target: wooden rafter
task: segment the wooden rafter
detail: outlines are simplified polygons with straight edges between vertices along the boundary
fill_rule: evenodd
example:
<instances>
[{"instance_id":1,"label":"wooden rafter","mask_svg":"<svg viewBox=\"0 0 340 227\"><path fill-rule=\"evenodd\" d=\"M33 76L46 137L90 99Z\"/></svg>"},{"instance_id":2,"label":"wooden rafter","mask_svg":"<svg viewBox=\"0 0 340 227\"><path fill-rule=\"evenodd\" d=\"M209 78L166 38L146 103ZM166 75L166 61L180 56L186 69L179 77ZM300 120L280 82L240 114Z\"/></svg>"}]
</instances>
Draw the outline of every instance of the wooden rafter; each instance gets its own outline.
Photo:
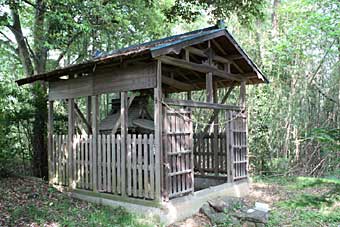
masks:
<instances>
[{"instance_id":1,"label":"wooden rafter","mask_svg":"<svg viewBox=\"0 0 340 227\"><path fill-rule=\"evenodd\" d=\"M177 80L163 75L162 77L162 81L165 85L166 84L170 86L173 86L179 89L184 90L192 90L193 88L193 86L191 85Z\"/></svg>"},{"instance_id":2,"label":"wooden rafter","mask_svg":"<svg viewBox=\"0 0 340 227\"><path fill-rule=\"evenodd\" d=\"M186 60L178 59L173 57L165 56L161 56L157 58L162 61L165 64L167 64L187 69L204 73L208 73L210 72L214 75L218 76L222 78L232 80L241 81L240 77L239 79L240 74L237 74L227 73L214 67L204 64L200 64L184 61Z\"/></svg>"}]
</instances>

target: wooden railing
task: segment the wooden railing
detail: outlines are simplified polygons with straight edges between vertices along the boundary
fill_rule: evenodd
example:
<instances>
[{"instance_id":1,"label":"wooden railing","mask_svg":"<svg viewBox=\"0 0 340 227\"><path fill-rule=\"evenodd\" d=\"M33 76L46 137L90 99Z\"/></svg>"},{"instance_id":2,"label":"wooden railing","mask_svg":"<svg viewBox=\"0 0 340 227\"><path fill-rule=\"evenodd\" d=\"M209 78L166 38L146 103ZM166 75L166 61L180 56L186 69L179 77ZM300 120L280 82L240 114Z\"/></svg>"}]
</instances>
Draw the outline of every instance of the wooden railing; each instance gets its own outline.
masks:
<instances>
[{"instance_id":1,"label":"wooden railing","mask_svg":"<svg viewBox=\"0 0 340 227\"><path fill-rule=\"evenodd\" d=\"M216 138L214 134L202 133L194 133L193 140L194 138L194 151L195 171L195 175L198 176L224 178L228 179L229 182L242 179L247 178L247 167L248 163L247 156L247 129L246 116L236 111L230 111L226 115L226 119L230 119L226 122L225 133L219 133ZM213 147L217 147L217 151L215 151ZM217 156L217 161L215 160ZM217 146L215 144L216 141Z\"/></svg>"},{"instance_id":2,"label":"wooden railing","mask_svg":"<svg viewBox=\"0 0 340 227\"><path fill-rule=\"evenodd\" d=\"M226 134L222 133L218 134L217 138L218 150L217 154L218 156L218 162L214 162L214 156L215 154L213 150L215 137L214 134L202 133L197 133L193 135L194 141L194 147L195 169L196 175L211 175L218 172L218 176L223 176L227 177L227 170L228 168L227 163Z\"/></svg>"},{"instance_id":3,"label":"wooden railing","mask_svg":"<svg viewBox=\"0 0 340 227\"><path fill-rule=\"evenodd\" d=\"M86 136L75 135L73 139L73 150L70 157L68 150L68 135L53 135L52 170L53 182L58 185L69 186L69 179L71 176L76 189L95 190L100 193L109 193L119 195L125 194L130 197L149 199L155 199L155 161L154 138L153 134L145 135L128 134L126 144L126 154L122 154L120 135L104 135L99 134L95 143L92 135ZM122 181L126 181L125 188L122 188ZM96 144L96 149L93 145ZM123 161L125 165L122 165Z\"/></svg>"}]
</instances>

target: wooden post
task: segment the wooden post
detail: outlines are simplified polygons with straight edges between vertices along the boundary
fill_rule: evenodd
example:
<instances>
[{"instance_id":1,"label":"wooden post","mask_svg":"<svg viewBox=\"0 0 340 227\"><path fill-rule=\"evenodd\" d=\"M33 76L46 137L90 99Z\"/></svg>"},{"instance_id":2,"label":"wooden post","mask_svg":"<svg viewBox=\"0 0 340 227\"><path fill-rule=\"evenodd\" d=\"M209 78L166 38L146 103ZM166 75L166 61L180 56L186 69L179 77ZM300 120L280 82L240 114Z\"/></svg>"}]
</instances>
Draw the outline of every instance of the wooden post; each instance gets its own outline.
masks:
<instances>
[{"instance_id":1,"label":"wooden post","mask_svg":"<svg viewBox=\"0 0 340 227\"><path fill-rule=\"evenodd\" d=\"M68 99L68 156L67 160L68 164L68 175L67 175L69 179L68 183L70 188L75 188L75 186L73 180L73 161L74 163L73 156L73 151L74 153L73 146L73 140L75 124L74 123L74 100L75 99L72 98Z\"/></svg>"},{"instance_id":2,"label":"wooden post","mask_svg":"<svg viewBox=\"0 0 340 227\"><path fill-rule=\"evenodd\" d=\"M246 81L242 81L241 83L240 90L240 106L243 108L245 108L246 104L245 105L246 99Z\"/></svg>"},{"instance_id":3,"label":"wooden post","mask_svg":"<svg viewBox=\"0 0 340 227\"><path fill-rule=\"evenodd\" d=\"M206 74L206 86L207 98L207 102L209 103L213 103L213 77L211 72L210 72Z\"/></svg>"},{"instance_id":4,"label":"wooden post","mask_svg":"<svg viewBox=\"0 0 340 227\"><path fill-rule=\"evenodd\" d=\"M121 122L120 127L121 125L121 160L119 160L121 163L121 192L123 196L126 196L126 161L127 145L126 140L127 142L128 126L128 99L127 101L128 96L127 92L123 91L124 92L121 92L121 112L120 118Z\"/></svg>"},{"instance_id":5,"label":"wooden post","mask_svg":"<svg viewBox=\"0 0 340 227\"><path fill-rule=\"evenodd\" d=\"M49 101L48 104L48 169L49 175L48 173L49 179L49 183L52 184L54 183L55 171L54 172L55 168L54 167L56 162L54 158L53 147L53 130L54 132L53 123L53 113L54 101Z\"/></svg>"},{"instance_id":6,"label":"wooden post","mask_svg":"<svg viewBox=\"0 0 340 227\"><path fill-rule=\"evenodd\" d=\"M219 122L218 113L217 115L214 121L213 120L214 126L213 124L214 131L214 135L213 154L214 172L215 176L218 176L219 172L218 173L219 167L218 169L219 162L219 158L218 154L219 150L218 143L218 137L219 131L218 120ZM213 101L214 103L218 103L217 85L216 81L214 84L213 97Z\"/></svg>"},{"instance_id":7,"label":"wooden post","mask_svg":"<svg viewBox=\"0 0 340 227\"><path fill-rule=\"evenodd\" d=\"M247 116L246 105L246 81L242 81L241 83L240 90L240 105L243 109L243 113L246 117ZM248 171L249 157L248 159L249 148L247 144L248 131L247 118L247 117L244 119L245 127L244 129L246 133L245 138L245 144L243 145L246 145L246 160L247 158L246 168L245 166L246 170L245 169L246 173Z\"/></svg>"},{"instance_id":8,"label":"wooden post","mask_svg":"<svg viewBox=\"0 0 340 227\"><path fill-rule=\"evenodd\" d=\"M93 97L90 96L86 97L86 116L87 122L89 122L90 124L91 120L91 109L92 103L91 105L92 98Z\"/></svg>"},{"instance_id":9,"label":"wooden post","mask_svg":"<svg viewBox=\"0 0 340 227\"><path fill-rule=\"evenodd\" d=\"M230 115L231 111L225 111L225 118L227 122L225 126L226 130L226 143L227 157L227 161L226 165L227 169L227 176L228 176L227 180L229 183L233 182L232 168L233 162L231 158L232 147L231 146L231 134L233 133L232 131L231 124L230 120L232 116Z\"/></svg>"},{"instance_id":10,"label":"wooden post","mask_svg":"<svg viewBox=\"0 0 340 227\"><path fill-rule=\"evenodd\" d=\"M94 192L97 192L97 154L98 132L99 132L98 128L98 124L99 118L98 119L99 105L99 96L92 96L91 99L92 99L91 103L92 105L91 109L92 109L92 133L92 141L93 139L92 146L93 146L92 151L92 188Z\"/></svg>"},{"instance_id":11,"label":"wooden post","mask_svg":"<svg viewBox=\"0 0 340 227\"><path fill-rule=\"evenodd\" d=\"M208 72L206 75L206 86L207 98L207 102L213 103L213 76L212 72ZM212 54L211 43L209 39L208 44L208 52L209 50L208 57L208 64L211 65L212 65Z\"/></svg>"},{"instance_id":12,"label":"wooden post","mask_svg":"<svg viewBox=\"0 0 340 227\"><path fill-rule=\"evenodd\" d=\"M161 164L162 162L162 154L161 156L162 150L162 106L161 102L162 94L161 79L162 75L161 62L159 59L157 62L157 84L155 89L154 87L154 113L155 135L155 176L156 180L155 191L155 196L156 200L160 201L161 199L161 189L162 183L161 176L164 177L163 174L162 169L163 169Z\"/></svg>"}]
</instances>

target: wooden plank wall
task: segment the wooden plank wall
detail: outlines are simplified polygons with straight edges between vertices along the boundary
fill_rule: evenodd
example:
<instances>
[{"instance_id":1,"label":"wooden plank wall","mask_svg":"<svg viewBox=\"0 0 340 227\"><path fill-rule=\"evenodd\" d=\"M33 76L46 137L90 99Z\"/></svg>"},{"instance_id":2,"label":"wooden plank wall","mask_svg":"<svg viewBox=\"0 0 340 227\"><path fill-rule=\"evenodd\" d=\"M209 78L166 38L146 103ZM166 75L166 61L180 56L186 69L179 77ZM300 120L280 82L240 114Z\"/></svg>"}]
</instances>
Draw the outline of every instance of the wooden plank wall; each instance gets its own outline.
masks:
<instances>
[{"instance_id":1,"label":"wooden plank wall","mask_svg":"<svg viewBox=\"0 0 340 227\"><path fill-rule=\"evenodd\" d=\"M217 159L214 157L214 134L202 133L195 133L193 137L194 140L195 176L200 176L216 178L224 178L228 179L228 182L232 182L236 180L247 178L247 120L245 114L241 114L237 111L226 111L226 119L228 119L225 132L218 134ZM216 171L218 174L216 177Z\"/></svg>"},{"instance_id":2,"label":"wooden plank wall","mask_svg":"<svg viewBox=\"0 0 340 227\"><path fill-rule=\"evenodd\" d=\"M156 64L153 63L145 65L135 65L131 67L124 68L114 67L102 69L98 69L89 75L82 77L74 78L66 80L50 81L49 84L49 100L67 99L88 96L99 95L99 94L116 92L152 88L156 87Z\"/></svg>"},{"instance_id":3,"label":"wooden plank wall","mask_svg":"<svg viewBox=\"0 0 340 227\"><path fill-rule=\"evenodd\" d=\"M247 123L246 114L239 114L233 110L231 115L234 120L230 122L230 132L231 136L230 140L230 144L232 155L231 155L233 163L232 172L234 181L242 179L247 178Z\"/></svg>"},{"instance_id":4,"label":"wooden plank wall","mask_svg":"<svg viewBox=\"0 0 340 227\"><path fill-rule=\"evenodd\" d=\"M121 168L122 164L121 157L122 153L121 146L121 135L112 135L98 134L97 141L98 148L96 153L97 155L96 159L93 159L93 139L92 135L75 135L73 140L74 144L74 161L72 164L75 168L73 174L77 189L93 190L93 179L97 179L96 188L99 193L109 193L117 195L122 195L121 185ZM126 187L125 189L127 196L136 198L151 199L155 199L155 162L154 135L128 134L126 148L127 146L126 165ZM56 178L55 184L64 186L68 186L68 175L66 175L67 168L69 161L67 153L68 149L67 144L69 138L65 135L53 135L53 147L52 151L53 161L53 169L56 171L51 174ZM96 178L92 177L95 172ZM96 171L92 171L95 167Z\"/></svg>"},{"instance_id":5,"label":"wooden plank wall","mask_svg":"<svg viewBox=\"0 0 340 227\"><path fill-rule=\"evenodd\" d=\"M184 195L194 191L194 181L193 172L194 166L193 161L192 132L192 122L187 119L191 119L191 111L187 110L183 110L175 111L166 110L165 115L166 113L165 119L167 127L168 128L164 128L166 137L164 139L164 146L165 152L167 156L167 162L164 166L168 166L165 177L168 182L168 192L169 198L171 198Z\"/></svg>"},{"instance_id":6,"label":"wooden plank wall","mask_svg":"<svg viewBox=\"0 0 340 227\"><path fill-rule=\"evenodd\" d=\"M226 138L226 133L219 133L217 139L217 161L214 160L216 159L214 156L215 154L213 150L216 145L214 147L214 134L202 133L195 133L193 137L194 143L195 172L195 176L201 176L210 175L218 172L219 176L225 176L227 173L227 156L226 145L227 147Z\"/></svg>"}]
</instances>

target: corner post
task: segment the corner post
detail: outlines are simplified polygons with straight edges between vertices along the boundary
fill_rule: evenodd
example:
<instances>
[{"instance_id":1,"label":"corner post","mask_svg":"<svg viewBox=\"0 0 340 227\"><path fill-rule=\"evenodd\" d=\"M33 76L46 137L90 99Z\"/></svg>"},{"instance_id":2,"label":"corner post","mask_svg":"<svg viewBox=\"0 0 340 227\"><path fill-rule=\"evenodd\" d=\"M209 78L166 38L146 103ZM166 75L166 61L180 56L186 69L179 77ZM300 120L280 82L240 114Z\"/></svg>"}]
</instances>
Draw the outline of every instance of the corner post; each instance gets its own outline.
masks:
<instances>
[{"instance_id":1,"label":"corner post","mask_svg":"<svg viewBox=\"0 0 340 227\"><path fill-rule=\"evenodd\" d=\"M248 177L249 159L249 155L248 157L249 152L249 148L247 143L248 137L248 127L247 120L246 101L246 82L245 80L241 82L240 91L240 106L241 106L243 110L242 125L241 127L244 129L245 133L244 142L243 140L243 145L246 146L246 160L247 160L245 168L245 173L247 176Z\"/></svg>"},{"instance_id":2,"label":"corner post","mask_svg":"<svg viewBox=\"0 0 340 227\"><path fill-rule=\"evenodd\" d=\"M99 105L99 96L97 95L91 97L92 101L91 100L92 118L92 141L93 139L92 146L92 159L93 157L92 164L92 174L93 172L92 179L92 188L94 192L97 192L97 147L98 129L98 125L99 117L98 119Z\"/></svg>"},{"instance_id":3,"label":"corner post","mask_svg":"<svg viewBox=\"0 0 340 227\"><path fill-rule=\"evenodd\" d=\"M121 120L121 158L120 163L121 161L121 192L123 196L126 196L126 163L127 143L128 125L128 99L127 101L128 96L127 91L124 91L120 93L121 99L121 110L120 108Z\"/></svg>"},{"instance_id":4,"label":"corner post","mask_svg":"<svg viewBox=\"0 0 340 227\"><path fill-rule=\"evenodd\" d=\"M213 131L214 136L213 141L213 152L214 162L213 160L214 166L214 172L215 176L218 176L219 172L219 155L218 157L219 149L218 140L219 128L218 121L219 123L218 113L217 111L217 115L215 118L213 122L214 126L213 124L214 133ZM214 83L213 92L213 101L214 103L218 103L218 89L217 82ZM216 111L213 111L213 115L214 113Z\"/></svg>"},{"instance_id":5,"label":"corner post","mask_svg":"<svg viewBox=\"0 0 340 227\"><path fill-rule=\"evenodd\" d=\"M53 133L54 129L53 124L54 118L53 113L54 105L54 101L48 101L48 169L49 183L52 184L54 183L54 178L55 174L54 170L55 162L53 148L54 141L53 140Z\"/></svg>"},{"instance_id":6,"label":"corner post","mask_svg":"<svg viewBox=\"0 0 340 227\"><path fill-rule=\"evenodd\" d=\"M74 100L75 99L71 98L69 99L68 100L68 160L68 168L69 188L75 188L75 185L73 179L73 162L76 160L73 160L73 156L74 148L73 150L74 134L75 125L74 118Z\"/></svg>"},{"instance_id":7,"label":"corner post","mask_svg":"<svg viewBox=\"0 0 340 227\"><path fill-rule=\"evenodd\" d=\"M156 86L154 89L154 113L155 135L155 172L156 182L155 180L156 185L155 186L156 200L161 201L161 190L162 182L161 177L165 177L163 176L162 165L162 132L162 105L161 101L162 97L162 83L161 79L162 75L161 61L157 60L156 80L157 82Z\"/></svg>"}]
</instances>

